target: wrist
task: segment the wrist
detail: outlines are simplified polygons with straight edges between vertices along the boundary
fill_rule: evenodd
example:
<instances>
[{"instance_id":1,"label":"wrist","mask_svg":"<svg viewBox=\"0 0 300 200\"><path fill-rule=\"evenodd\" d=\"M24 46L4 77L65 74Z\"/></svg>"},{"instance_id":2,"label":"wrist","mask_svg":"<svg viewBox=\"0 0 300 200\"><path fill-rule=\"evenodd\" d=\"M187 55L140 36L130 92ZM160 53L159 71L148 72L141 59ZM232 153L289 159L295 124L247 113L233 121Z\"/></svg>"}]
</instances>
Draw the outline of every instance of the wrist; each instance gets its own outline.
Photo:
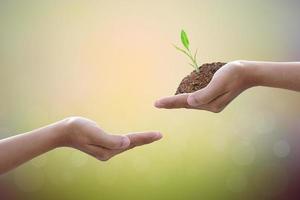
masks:
<instances>
[{"instance_id":1,"label":"wrist","mask_svg":"<svg viewBox=\"0 0 300 200\"><path fill-rule=\"evenodd\" d=\"M259 86L260 85L259 76L259 68L256 62L251 61L247 61L243 60L242 61L238 61L240 65L243 69L244 77L244 83L246 88L250 88L252 87Z\"/></svg>"},{"instance_id":2,"label":"wrist","mask_svg":"<svg viewBox=\"0 0 300 200\"><path fill-rule=\"evenodd\" d=\"M82 126L87 120L87 119L80 117L68 117L59 122L57 122L57 134L59 135L56 142L58 147L69 147L76 148L76 134L78 137L79 129L80 131Z\"/></svg>"},{"instance_id":3,"label":"wrist","mask_svg":"<svg viewBox=\"0 0 300 200\"><path fill-rule=\"evenodd\" d=\"M64 119L62 120L57 122L51 125L52 131L49 131L52 133L52 137L50 140L52 141L54 149L55 148L64 147L68 146L68 137L70 130L68 123L68 119Z\"/></svg>"}]
</instances>

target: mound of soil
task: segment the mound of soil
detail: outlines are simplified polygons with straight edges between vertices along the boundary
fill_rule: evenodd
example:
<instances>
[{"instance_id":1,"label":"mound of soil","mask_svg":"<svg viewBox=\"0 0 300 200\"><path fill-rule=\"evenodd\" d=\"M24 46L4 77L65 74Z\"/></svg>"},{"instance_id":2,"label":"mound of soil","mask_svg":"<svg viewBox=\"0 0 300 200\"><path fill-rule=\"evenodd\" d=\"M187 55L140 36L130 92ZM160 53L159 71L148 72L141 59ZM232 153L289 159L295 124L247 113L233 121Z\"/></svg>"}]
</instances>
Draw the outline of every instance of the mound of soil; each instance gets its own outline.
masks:
<instances>
[{"instance_id":1,"label":"mound of soil","mask_svg":"<svg viewBox=\"0 0 300 200\"><path fill-rule=\"evenodd\" d=\"M215 62L213 63L208 63L201 65L198 73L195 69L190 75L189 75L184 78L179 85L179 86L175 94L175 95L183 93L191 93L203 88L207 86L211 80L216 71L226 64L227 63L219 62Z\"/></svg>"}]
</instances>

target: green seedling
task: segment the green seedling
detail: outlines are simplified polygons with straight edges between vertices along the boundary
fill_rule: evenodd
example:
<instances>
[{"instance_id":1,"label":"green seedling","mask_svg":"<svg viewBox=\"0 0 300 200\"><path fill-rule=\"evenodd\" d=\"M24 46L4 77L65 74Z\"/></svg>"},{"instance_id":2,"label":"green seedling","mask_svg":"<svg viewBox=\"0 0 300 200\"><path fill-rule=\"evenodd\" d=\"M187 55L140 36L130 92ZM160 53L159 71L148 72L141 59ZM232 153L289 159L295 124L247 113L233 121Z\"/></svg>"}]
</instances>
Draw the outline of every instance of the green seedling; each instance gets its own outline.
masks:
<instances>
[{"instance_id":1,"label":"green seedling","mask_svg":"<svg viewBox=\"0 0 300 200\"><path fill-rule=\"evenodd\" d=\"M188 63L198 72L199 72L199 65L197 63L197 49L193 55L192 53L189 46L189 40L187 35L185 31L183 30L181 30L181 41L185 49L179 47L175 45L173 45L176 49L188 56L191 60L192 63Z\"/></svg>"}]
</instances>

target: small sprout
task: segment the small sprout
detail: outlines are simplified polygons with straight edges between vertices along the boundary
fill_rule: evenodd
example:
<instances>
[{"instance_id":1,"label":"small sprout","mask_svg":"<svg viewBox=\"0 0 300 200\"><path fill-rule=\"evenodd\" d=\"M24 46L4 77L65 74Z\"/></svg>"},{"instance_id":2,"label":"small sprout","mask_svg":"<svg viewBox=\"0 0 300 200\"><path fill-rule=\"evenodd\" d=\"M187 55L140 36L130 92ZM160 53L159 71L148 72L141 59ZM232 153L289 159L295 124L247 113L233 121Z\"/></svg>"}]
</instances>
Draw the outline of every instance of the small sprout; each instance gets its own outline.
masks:
<instances>
[{"instance_id":1,"label":"small sprout","mask_svg":"<svg viewBox=\"0 0 300 200\"><path fill-rule=\"evenodd\" d=\"M189 42L188 37L184 30L182 30L181 33L181 38L182 44L185 46L183 47L187 47L185 48L189 50Z\"/></svg>"},{"instance_id":2,"label":"small sprout","mask_svg":"<svg viewBox=\"0 0 300 200\"><path fill-rule=\"evenodd\" d=\"M199 72L199 65L197 63L197 49L194 54L193 56L192 53L189 47L189 40L187 35L185 31L183 29L181 32L181 41L183 45L186 48L184 49L179 47L175 45L173 45L176 49L180 51L186 55L191 59L192 63L188 63L194 68L195 68L196 71Z\"/></svg>"}]
</instances>

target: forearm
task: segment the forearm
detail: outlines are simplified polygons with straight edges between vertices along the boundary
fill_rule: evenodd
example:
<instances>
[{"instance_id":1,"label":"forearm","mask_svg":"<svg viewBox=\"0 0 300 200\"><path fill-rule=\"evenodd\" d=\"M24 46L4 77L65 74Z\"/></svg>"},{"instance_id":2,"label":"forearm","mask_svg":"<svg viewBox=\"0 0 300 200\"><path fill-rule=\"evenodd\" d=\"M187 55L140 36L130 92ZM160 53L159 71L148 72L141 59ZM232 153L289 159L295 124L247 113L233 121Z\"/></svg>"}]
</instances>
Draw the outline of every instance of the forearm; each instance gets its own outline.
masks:
<instances>
[{"instance_id":1,"label":"forearm","mask_svg":"<svg viewBox=\"0 0 300 200\"><path fill-rule=\"evenodd\" d=\"M247 73L249 74L249 78L248 82L253 86L263 86L279 88L287 89L291 90L300 91L300 62L269 62L247 61L241 61L243 66L247 69Z\"/></svg>"},{"instance_id":2,"label":"forearm","mask_svg":"<svg viewBox=\"0 0 300 200\"><path fill-rule=\"evenodd\" d=\"M0 140L0 174L4 173L16 167L33 158L53 149L60 146L60 136L64 130L63 123L58 121L57 123L26 133L22 134L12 137L6 139Z\"/></svg>"}]
</instances>

